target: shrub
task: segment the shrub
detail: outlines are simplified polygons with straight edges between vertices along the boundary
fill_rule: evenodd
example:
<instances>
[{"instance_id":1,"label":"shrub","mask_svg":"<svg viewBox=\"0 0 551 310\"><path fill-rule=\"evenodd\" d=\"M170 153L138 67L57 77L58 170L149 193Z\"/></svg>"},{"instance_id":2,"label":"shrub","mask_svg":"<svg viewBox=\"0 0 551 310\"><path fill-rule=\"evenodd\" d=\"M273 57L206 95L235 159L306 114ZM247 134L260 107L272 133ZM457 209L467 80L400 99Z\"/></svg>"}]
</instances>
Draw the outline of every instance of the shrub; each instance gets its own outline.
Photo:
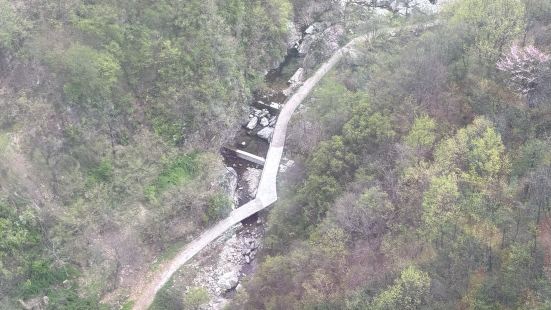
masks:
<instances>
[{"instance_id":1,"label":"shrub","mask_svg":"<svg viewBox=\"0 0 551 310\"><path fill-rule=\"evenodd\" d=\"M227 216L231 211L231 202L229 198L224 194L216 194L210 198L208 206L205 212L205 216L204 221L208 223L219 220Z\"/></svg>"},{"instance_id":2,"label":"shrub","mask_svg":"<svg viewBox=\"0 0 551 310\"><path fill-rule=\"evenodd\" d=\"M198 152L195 152L178 156L167 163L155 181L145 189L145 196L153 200L157 197L156 196L171 187L179 185L189 181L196 177L199 173L200 157Z\"/></svg>"},{"instance_id":3,"label":"shrub","mask_svg":"<svg viewBox=\"0 0 551 310\"><path fill-rule=\"evenodd\" d=\"M208 293L205 289L200 287L195 287L197 288L192 288L185 294L183 304L184 302L185 309L198 309L203 305L209 302L210 299Z\"/></svg>"},{"instance_id":4,"label":"shrub","mask_svg":"<svg viewBox=\"0 0 551 310\"><path fill-rule=\"evenodd\" d=\"M89 175L89 180L94 182L105 183L110 182L112 178L113 174L113 168L111 162L107 160L102 160L97 166L91 169L88 175Z\"/></svg>"}]
</instances>

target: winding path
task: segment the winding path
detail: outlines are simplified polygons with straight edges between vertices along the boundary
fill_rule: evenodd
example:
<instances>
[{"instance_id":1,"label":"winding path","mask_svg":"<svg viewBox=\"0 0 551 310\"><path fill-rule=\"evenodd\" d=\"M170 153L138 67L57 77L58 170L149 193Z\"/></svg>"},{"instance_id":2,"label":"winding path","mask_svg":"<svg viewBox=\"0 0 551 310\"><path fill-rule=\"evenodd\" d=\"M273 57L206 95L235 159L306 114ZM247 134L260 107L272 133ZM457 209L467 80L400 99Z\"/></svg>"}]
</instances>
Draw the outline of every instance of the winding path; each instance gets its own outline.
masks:
<instances>
[{"instance_id":1,"label":"winding path","mask_svg":"<svg viewBox=\"0 0 551 310\"><path fill-rule=\"evenodd\" d=\"M168 281L177 270L205 247L233 226L245 219L271 205L277 200L276 179L283 151L288 123L293 113L300 104L310 93L317 84L343 57L356 43L369 41L380 32L374 32L367 35L361 36L352 40L346 45L338 50L292 95L283 107L279 115L267 155L255 199L232 211L228 217L204 232L180 251L178 255L163 267L141 292L135 292L135 301L133 309L138 310L146 310L152 303L156 294ZM384 30L388 32L392 30Z\"/></svg>"}]
</instances>

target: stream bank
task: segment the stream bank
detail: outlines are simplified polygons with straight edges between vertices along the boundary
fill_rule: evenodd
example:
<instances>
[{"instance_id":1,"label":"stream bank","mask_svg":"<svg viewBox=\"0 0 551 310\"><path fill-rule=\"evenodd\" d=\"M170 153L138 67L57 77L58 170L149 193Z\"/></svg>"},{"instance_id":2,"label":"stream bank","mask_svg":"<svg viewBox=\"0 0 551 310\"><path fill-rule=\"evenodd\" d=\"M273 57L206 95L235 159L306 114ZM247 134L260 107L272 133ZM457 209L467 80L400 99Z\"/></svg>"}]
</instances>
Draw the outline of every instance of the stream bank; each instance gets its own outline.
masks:
<instances>
[{"instance_id":1,"label":"stream bank","mask_svg":"<svg viewBox=\"0 0 551 310\"><path fill-rule=\"evenodd\" d=\"M241 150L260 157L265 158L268 150L271 137L271 132L275 126L279 110L296 88L301 85L305 78L305 71L302 66L305 55L299 53L299 49L305 36L310 36L305 31L287 52L286 56L278 68L268 71L265 77L264 87L253 92L253 97L244 112L243 121L233 140L220 150L226 166L237 178L234 189L236 206L241 206L254 198L263 167L257 164L238 157L234 150ZM266 213L262 212L248 218L237 225L212 244L191 263L180 270L174 277L173 288L185 291L197 287L202 287L207 291L211 301L201 309L221 309L228 301L232 299L240 288L240 281L254 272L257 266L256 254L262 247L262 241L265 229ZM295 164L291 159L283 158L279 173L283 173ZM263 135L262 131L270 133Z\"/></svg>"},{"instance_id":2,"label":"stream bank","mask_svg":"<svg viewBox=\"0 0 551 310\"><path fill-rule=\"evenodd\" d=\"M240 282L255 271L257 251L263 247L261 243L264 234L265 212L255 213L267 206L260 200L252 200L256 195L256 188L262 173L262 166L267 150L276 151L277 161L269 161L266 171L272 183L271 187L275 186L276 172L283 173L293 165L293 161L285 158L280 161L283 143L281 139L282 130L278 131L277 147L273 149L269 145L278 115L278 111L285 103L290 105L284 109L285 117L282 121L285 127L290 116L314 86L340 59L343 54L335 54L324 64L325 70L318 69L315 74L314 83L307 84L306 88L287 102L287 98L303 83L307 71L303 67L309 54L299 52L310 48L302 48L306 43L312 45L312 36L316 36L316 40L331 39L331 44L323 44L331 49L339 46L334 40L336 36L325 36L340 26L333 26L327 23L318 23L317 26L306 27L298 41L289 50L288 55L279 67L267 73L264 87L254 92L254 97L245 110L243 122L234 139L222 150L228 173L233 176L229 193L237 193L237 197L233 195L237 207L246 203L245 210L234 210L232 214L241 214L238 219L254 214L236 225L236 217L229 225L223 221L219 223L223 230L205 234L202 240L215 233L218 238L214 241L198 241L202 248L207 247L206 252L192 249L197 258L182 267L183 261L179 266L167 289L186 294L192 289L201 288L209 297L210 303L201 309L219 309L231 299L240 287ZM270 190L263 188L262 197L270 199ZM317 45L311 51L327 50ZM182 259L193 251L181 252ZM252 163L242 158L254 161Z\"/></svg>"},{"instance_id":3,"label":"stream bank","mask_svg":"<svg viewBox=\"0 0 551 310\"><path fill-rule=\"evenodd\" d=\"M197 257L191 262L180 268L184 262L178 265L180 269L173 278L175 283L170 287L184 293L193 288L198 287L203 288L210 298L210 303L201 309L219 309L232 299L236 291L240 290L240 281L254 272L257 263L255 259L257 251L262 248L261 240L264 233L264 219L262 211L260 217L255 220L254 216L236 225L237 221L245 216L235 218L214 235L219 238L213 243L211 238L205 242L199 241L202 248L207 246L207 251L197 254L198 250L193 252ZM267 141L260 140L256 137L261 130L272 126L268 123L260 124L258 119L272 113L268 110L258 109L258 101L253 101L248 111L248 120L243 122L243 128L239 130L256 143L254 148L249 147L254 143L247 143L239 138L243 136L236 133L236 138L227 149L229 152L224 151L226 164L232 169L239 178L237 188L243 190L241 202L247 201L255 195L254 190L255 186L246 175L256 178L260 177L260 173L250 173L250 171L261 171L257 165L241 160L231 152L231 148L241 148L249 151L260 152L254 155L266 156L261 154L263 145L267 146L269 138L261 138ZM317 83L343 57L342 53L336 54L321 67L301 91L297 93L289 103L290 110L286 108L284 125L287 124L288 116L299 106L302 101ZM260 203L256 199L251 205L233 213L249 216L260 209L250 207ZM258 96L267 101L269 95L275 95L280 92L267 88ZM277 166L268 164L271 180L275 182L275 174ZM277 141L281 143L280 130ZM251 122L256 117L255 121Z\"/></svg>"}]
</instances>

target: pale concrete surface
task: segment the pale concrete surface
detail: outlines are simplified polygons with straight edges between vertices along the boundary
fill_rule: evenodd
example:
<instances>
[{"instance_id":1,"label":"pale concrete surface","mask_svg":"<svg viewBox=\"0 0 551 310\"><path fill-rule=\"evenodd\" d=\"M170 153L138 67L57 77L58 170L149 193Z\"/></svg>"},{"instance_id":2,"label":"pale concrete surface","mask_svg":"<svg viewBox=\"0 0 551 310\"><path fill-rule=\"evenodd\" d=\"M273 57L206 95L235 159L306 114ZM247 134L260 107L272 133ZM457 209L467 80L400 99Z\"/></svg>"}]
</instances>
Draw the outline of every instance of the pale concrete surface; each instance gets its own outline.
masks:
<instances>
[{"instance_id":1,"label":"pale concrete surface","mask_svg":"<svg viewBox=\"0 0 551 310\"><path fill-rule=\"evenodd\" d=\"M236 156L240 158L259 165L264 165L265 163L265 159L259 156L246 152L242 150L237 149L236 151L235 149Z\"/></svg>"}]
</instances>

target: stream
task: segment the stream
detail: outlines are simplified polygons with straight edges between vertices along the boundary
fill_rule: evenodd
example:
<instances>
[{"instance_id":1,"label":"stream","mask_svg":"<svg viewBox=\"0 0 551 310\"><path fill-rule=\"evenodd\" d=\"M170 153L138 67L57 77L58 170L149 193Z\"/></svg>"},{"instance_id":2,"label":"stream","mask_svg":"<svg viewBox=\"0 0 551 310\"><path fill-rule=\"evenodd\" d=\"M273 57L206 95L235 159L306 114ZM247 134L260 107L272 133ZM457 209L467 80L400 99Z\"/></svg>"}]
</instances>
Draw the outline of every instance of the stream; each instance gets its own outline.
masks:
<instances>
[{"instance_id":1,"label":"stream","mask_svg":"<svg viewBox=\"0 0 551 310\"><path fill-rule=\"evenodd\" d=\"M254 199L256 194L256 188L260 179L263 167L237 156L236 150L241 150L265 159L269 148L268 137L260 137L258 133L263 130L269 130L274 127L278 116L279 110L273 107L282 107L294 90L302 84L303 70L299 70L302 62L297 49L291 48L278 68L268 71L264 78L264 84L254 92L250 102L244 110L243 122L235 134L233 139L220 149L226 168L233 168L237 175L237 184L235 194L237 208ZM188 266L190 272L181 272L175 278L182 283L186 291L191 287L202 287L206 289L211 299L204 309L222 309L236 294L241 288L241 280L253 274L258 266L257 254L263 247L262 242L265 230L265 213L254 214L233 227L231 231L211 244L206 251ZM283 159L281 171L292 165L293 161ZM186 280L186 273L191 277Z\"/></svg>"},{"instance_id":2,"label":"stream","mask_svg":"<svg viewBox=\"0 0 551 310\"><path fill-rule=\"evenodd\" d=\"M268 108L270 104L283 105L289 96L290 85L289 80L300 67L300 58L296 48L291 48L278 68L270 70L265 76L263 87L254 91L252 100L248 103L248 109L247 122L243 122L232 141L227 145L221 149L225 165L234 169L237 173L238 179L236 192L238 201L237 206L241 206L254 198L254 190L250 189L250 183L249 179L256 176L248 176L246 171L262 170L262 166L237 157L233 150L238 149L265 158L269 147L269 142L256 134L266 127L273 127L277 118L277 110ZM252 130L246 127L252 117L255 117L259 115L271 121L269 126L262 126L259 122ZM262 116L265 112L270 114Z\"/></svg>"},{"instance_id":3,"label":"stream","mask_svg":"<svg viewBox=\"0 0 551 310\"><path fill-rule=\"evenodd\" d=\"M237 187L236 191L237 207L242 206L254 198L256 189L251 187L253 183L259 181L263 167L236 156L235 150L241 150L265 158L269 147L269 141L256 135L260 130L274 126L277 119L277 111L273 109L268 110L265 105L273 103L283 105L292 91L289 80L300 67L300 59L296 49L289 49L285 58L278 68L270 70L266 75L263 87L253 92L253 97L246 110L247 121L242 124L231 142L221 149L225 165L234 169L237 174ZM240 289L242 279L254 273L258 265L256 254L262 247L262 241L265 229L265 214L257 213L242 221L240 225L235 226L232 232L210 246L204 259L189 265L198 273L189 284L196 287L205 287L212 298L206 309L222 309L227 302L232 299ZM272 120L268 125L258 123L253 129L247 128L247 124L259 113ZM294 87L301 85L297 83Z\"/></svg>"}]
</instances>

